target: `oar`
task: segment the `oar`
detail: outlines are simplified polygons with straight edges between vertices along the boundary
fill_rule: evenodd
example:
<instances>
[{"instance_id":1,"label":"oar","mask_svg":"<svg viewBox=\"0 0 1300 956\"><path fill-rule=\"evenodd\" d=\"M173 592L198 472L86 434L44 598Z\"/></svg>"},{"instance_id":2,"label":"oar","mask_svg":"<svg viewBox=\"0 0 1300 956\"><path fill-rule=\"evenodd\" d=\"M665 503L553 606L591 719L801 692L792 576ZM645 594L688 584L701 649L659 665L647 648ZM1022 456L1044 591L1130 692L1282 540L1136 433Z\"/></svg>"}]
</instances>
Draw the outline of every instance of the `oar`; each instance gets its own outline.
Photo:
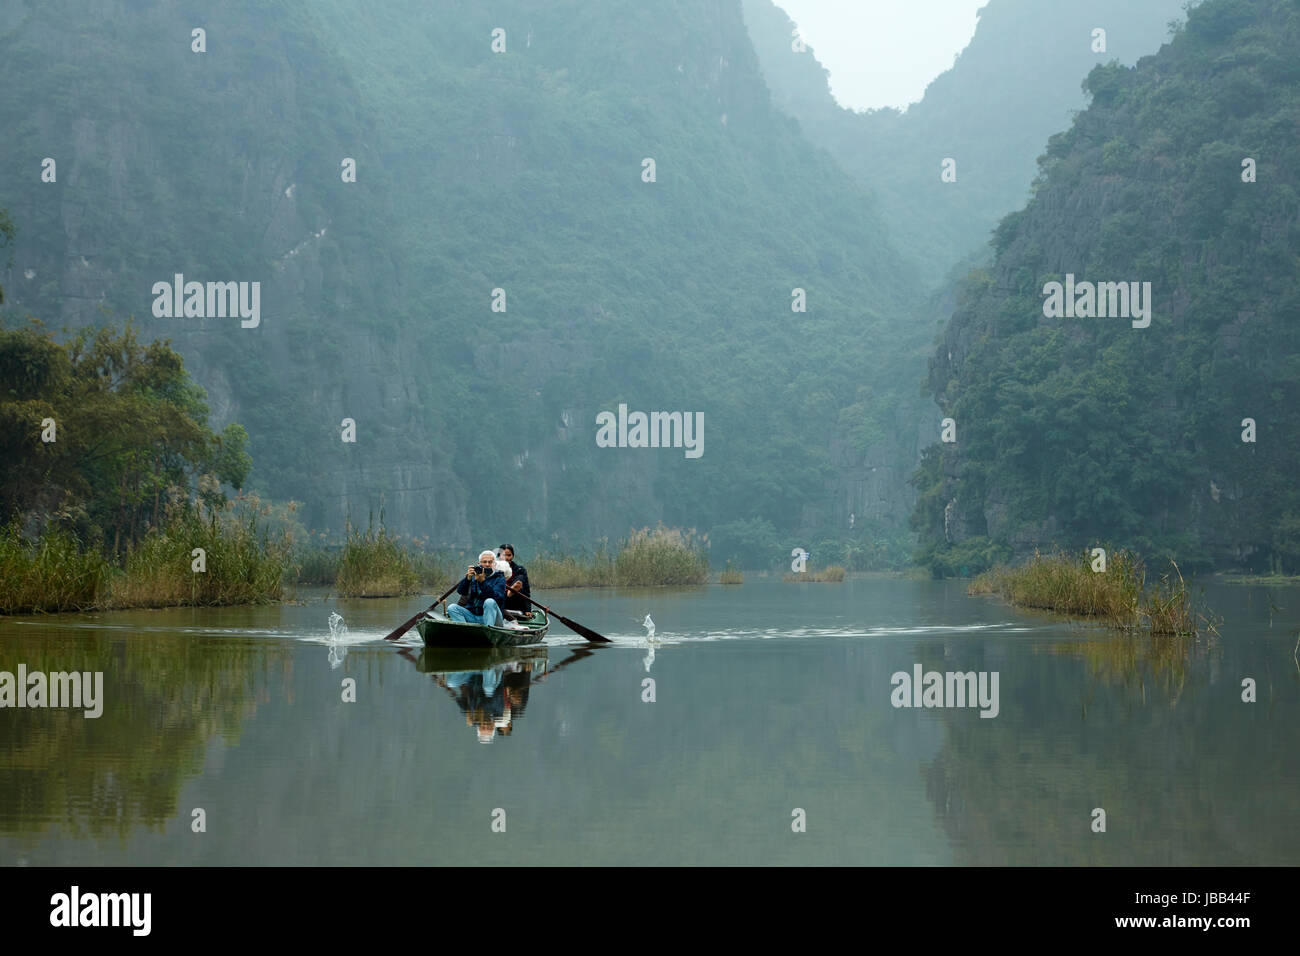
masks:
<instances>
[{"instance_id":1,"label":"oar","mask_svg":"<svg viewBox=\"0 0 1300 956\"><path fill-rule=\"evenodd\" d=\"M519 591L508 592L522 598L539 607L550 616L556 618L568 628L591 642L598 643L610 643L609 639L590 629L564 616L559 614L537 601Z\"/></svg>"},{"instance_id":2,"label":"oar","mask_svg":"<svg viewBox=\"0 0 1300 956\"><path fill-rule=\"evenodd\" d=\"M407 632L418 620L431 611L440 603L446 599L458 587L460 582L458 581L428 608L418 613L389 634L383 640L394 640Z\"/></svg>"}]
</instances>

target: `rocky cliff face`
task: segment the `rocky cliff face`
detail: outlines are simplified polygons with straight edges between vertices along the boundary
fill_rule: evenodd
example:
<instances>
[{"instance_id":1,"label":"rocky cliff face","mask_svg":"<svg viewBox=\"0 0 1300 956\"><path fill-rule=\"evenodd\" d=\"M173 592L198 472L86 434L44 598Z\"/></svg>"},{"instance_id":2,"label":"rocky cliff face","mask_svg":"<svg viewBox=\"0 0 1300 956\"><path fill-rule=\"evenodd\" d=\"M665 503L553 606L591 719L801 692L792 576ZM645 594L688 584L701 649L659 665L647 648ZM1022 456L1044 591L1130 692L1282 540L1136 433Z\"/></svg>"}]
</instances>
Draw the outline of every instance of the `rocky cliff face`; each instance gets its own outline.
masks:
<instances>
[{"instance_id":1,"label":"rocky cliff face","mask_svg":"<svg viewBox=\"0 0 1300 956\"><path fill-rule=\"evenodd\" d=\"M359 15L353 2L233 3L201 14L165 4L40 4L17 0L0 19L0 57L6 64L0 161L20 173L0 197L21 231L3 280L10 322L29 314L71 326L132 316L144 338L169 337L209 395L215 427L237 419L249 429L257 490L303 501L308 525L336 528L383 505L389 526L460 546L507 529L519 540L584 542L658 520L697 526L761 514L782 527L830 522L822 488L836 485L834 421L864 380L872 415L889 415L921 371L914 330L898 318L918 287L889 243L867 197L773 109L736 2L533 6L395 2ZM595 414L624 401L634 408L705 412L705 456L595 448ZM152 286L179 273L188 281L260 282L260 324L250 329L231 316L154 317ZM862 511L897 512L903 503L895 477L873 486L863 471ZM877 450L848 468L884 468L897 456ZM808 313L790 312L793 288L809 291ZM43 156L57 161L56 182L40 181ZM340 441L343 419L356 421L357 443ZM491 311L493 289L505 289L508 312ZM643 181L645 157L657 161L656 181ZM505 52L492 51L494 29L504 28ZM344 181L343 162L355 159L356 182ZM204 29L205 52L193 50L193 29Z\"/></svg>"}]
</instances>

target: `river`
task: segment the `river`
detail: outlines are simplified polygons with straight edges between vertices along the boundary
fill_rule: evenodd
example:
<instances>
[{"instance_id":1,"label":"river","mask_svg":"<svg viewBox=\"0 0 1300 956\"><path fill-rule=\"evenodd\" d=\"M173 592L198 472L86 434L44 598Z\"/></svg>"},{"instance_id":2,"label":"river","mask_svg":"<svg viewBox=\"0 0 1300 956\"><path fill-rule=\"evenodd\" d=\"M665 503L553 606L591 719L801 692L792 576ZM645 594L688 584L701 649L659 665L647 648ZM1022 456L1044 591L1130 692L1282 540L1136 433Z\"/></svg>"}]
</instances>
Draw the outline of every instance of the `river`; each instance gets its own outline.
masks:
<instances>
[{"instance_id":1,"label":"river","mask_svg":"<svg viewBox=\"0 0 1300 956\"><path fill-rule=\"evenodd\" d=\"M818 585L750 577L740 587L538 593L557 610L613 638L594 650L555 622L545 649L493 659L423 652L415 632L397 646L379 638L429 599L341 601L316 591L301 603L258 608L180 609L0 619L0 670L103 672L102 716L62 707L0 709L0 865L434 864L1300 864L1300 667L1295 659L1300 589L1209 583L1205 597L1224 620L1219 637L1182 642L1116 634L966 595L964 583L868 578ZM924 700L895 687L920 671L977 675L997 706L894 706ZM330 613L340 613L348 632L331 635Z\"/></svg>"}]
</instances>

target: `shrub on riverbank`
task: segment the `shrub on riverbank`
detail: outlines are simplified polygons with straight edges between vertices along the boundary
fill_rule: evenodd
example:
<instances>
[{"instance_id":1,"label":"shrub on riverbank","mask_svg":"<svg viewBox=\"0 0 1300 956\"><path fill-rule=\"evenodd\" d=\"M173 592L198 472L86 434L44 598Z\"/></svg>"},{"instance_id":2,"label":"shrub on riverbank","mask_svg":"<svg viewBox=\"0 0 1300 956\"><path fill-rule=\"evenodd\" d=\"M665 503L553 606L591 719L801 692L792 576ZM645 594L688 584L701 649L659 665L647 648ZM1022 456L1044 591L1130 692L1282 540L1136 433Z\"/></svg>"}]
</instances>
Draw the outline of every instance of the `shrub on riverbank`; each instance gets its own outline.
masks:
<instances>
[{"instance_id":1,"label":"shrub on riverbank","mask_svg":"<svg viewBox=\"0 0 1300 956\"><path fill-rule=\"evenodd\" d=\"M1036 552L1033 558L1019 567L998 566L976 577L967 590L971 594L998 594L1014 605L1098 620L1112 627L1127 629L1142 627L1157 635L1197 634L1198 615L1190 591L1172 561L1173 576L1166 574L1154 588L1146 589L1144 562L1135 555L1122 550L1109 555L1106 571L1094 571L1089 554L1070 555L1059 551L1045 556Z\"/></svg>"},{"instance_id":2,"label":"shrub on riverbank","mask_svg":"<svg viewBox=\"0 0 1300 956\"><path fill-rule=\"evenodd\" d=\"M15 522L6 527L0 537L0 613L9 614L195 605L203 606L264 603L280 599L288 551L288 539L274 539L257 527L257 509L246 509L239 515L210 511L205 519L195 509L175 513L164 528L150 528L139 542L128 549L121 567L115 567L97 547L83 545L71 533L53 526L34 542L23 539ZM202 571L196 571L194 549L202 549Z\"/></svg>"},{"instance_id":3,"label":"shrub on riverbank","mask_svg":"<svg viewBox=\"0 0 1300 956\"><path fill-rule=\"evenodd\" d=\"M86 548L69 532L54 529L35 542L25 541L21 536L17 522L12 522L0 532L0 614L19 614L35 612L74 611L96 607L104 580L111 570L108 561L94 548Z\"/></svg>"},{"instance_id":4,"label":"shrub on riverbank","mask_svg":"<svg viewBox=\"0 0 1300 956\"><path fill-rule=\"evenodd\" d=\"M719 579L719 583L723 585L739 585L743 584L743 573L729 562L727 566L720 574Z\"/></svg>"},{"instance_id":5,"label":"shrub on riverbank","mask_svg":"<svg viewBox=\"0 0 1300 956\"><path fill-rule=\"evenodd\" d=\"M1019 567L998 566L976 577L968 588L970 594L999 594L1017 606L1054 611L1065 614L1099 619L1116 627L1129 627L1137 624L1143 583L1141 564L1131 553L1121 551L1110 555L1106 572L1094 572L1087 554L1071 555L1058 551L1045 556L1036 552L1034 557Z\"/></svg>"},{"instance_id":6,"label":"shrub on riverbank","mask_svg":"<svg viewBox=\"0 0 1300 956\"><path fill-rule=\"evenodd\" d=\"M644 529L633 532L623 544L615 559L615 581L620 586L698 585L707 583L708 564L693 531L683 531L660 526L654 530Z\"/></svg>"},{"instance_id":7,"label":"shrub on riverbank","mask_svg":"<svg viewBox=\"0 0 1300 956\"><path fill-rule=\"evenodd\" d=\"M387 539L394 546L405 553L419 585L426 589L442 590L464 573L465 562L456 557L440 552L429 552L422 548L420 539L415 539L408 543L393 535ZM295 549L291 560L287 577L291 584L314 586L335 586L343 566L345 547L330 547L317 545ZM374 554L366 558L354 548L353 558L356 568L364 570L376 562Z\"/></svg>"},{"instance_id":8,"label":"shrub on riverbank","mask_svg":"<svg viewBox=\"0 0 1300 956\"><path fill-rule=\"evenodd\" d=\"M783 576L783 581L794 582L824 582L839 583L844 581L846 576L846 568L841 565L831 565L820 570L797 573L789 572Z\"/></svg>"},{"instance_id":9,"label":"shrub on riverbank","mask_svg":"<svg viewBox=\"0 0 1300 956\"><path fill-rule=\"evenodd\" d=\"M377 532L371 527L363 533L349 525L347 541L339 560L339 566L334 585L339 597L386 597L411 595L419 592L420 578L409 551L383 528Z\"/></svg>"},{"instance_id":10,"label":"shrub on riverbank","mask_svg":"<svg viewBox=\"0 0 1300 956\"><path fill-rule=\"evenodd\" d=\"M614 585L614 560L602 543L593 556L553 555L541 554L526 563L531 587L535 588L550 589L581 587L606 587Z\"/></svg>"},{"instance_id":11,"label":"shrub on riverbank","mask_svg":"<svg viewBox=\"0 0 1300 956\"><path fill-rule=\"evenodd\" d=\"M677 586L706 584L708 579L708 561L694 532L660 526L654 530L644 529L632 532L612 557L603 542L592 556L571 556L540 555L526 563L532 587L550 589L571 587L648 586Z\"/></svg>"},{"instance_id":12,"label":"shrub on riverbank","mask_svg":"<svg viewBox=\"0 0 1300 956\"><path fill-rule=\"evenodd\" d=\"M258 509L253 507L234 515L210 510L205 518L197 509L187 509L174 517L165 528L151 529L140 543L129 550L122 571L111 575L102 605L109 608L247 605L278 601L282 595L282 583L288 565L289 537L272 538L265 529L258 529Z\"/></svg>"},{"instance_id":13,"label":"shrub on riverbank","mask_svg":"<svg viewBox=\"0 0 1300 956\"><path fill-rule=\"evenodd\" d=\"M1160 582L1147 597L1143 606L1143 612L1148 628L1153 635L1178 635L1195 634L1197 630L1197 616L1192 598L1177 566L1171 561L1175 579L1168 573L1162 576Z\"/></svg>"}]
</instances>

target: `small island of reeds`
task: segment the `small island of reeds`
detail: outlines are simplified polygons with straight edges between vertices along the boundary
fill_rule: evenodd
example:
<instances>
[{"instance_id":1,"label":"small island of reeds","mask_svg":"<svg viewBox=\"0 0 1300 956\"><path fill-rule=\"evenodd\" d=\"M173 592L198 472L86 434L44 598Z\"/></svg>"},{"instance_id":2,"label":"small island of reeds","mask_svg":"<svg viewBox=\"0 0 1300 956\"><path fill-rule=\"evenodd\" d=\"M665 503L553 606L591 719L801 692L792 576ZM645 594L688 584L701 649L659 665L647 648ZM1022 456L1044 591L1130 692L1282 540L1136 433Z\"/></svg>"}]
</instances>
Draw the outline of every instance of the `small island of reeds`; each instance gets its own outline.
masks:
<instances>
[{"instance_id":1,"label":"small island of reeds","mask_svg":"<svg viewBox=\"0 0 1300 956\"><path fill-rule=\"evenodd\" d=\"M1045 610L1091 620L1119 629L1132 630L1144 629L1155 635L1196 635L1201 627L1215 628L1204 610L1199 609L1175 562L1153 586L1148 586L1144 562L1136 555L1123 549L1108 556L1104 570L1095 570L1090 554L1068 554L1059 550L1043 556L1039 552L1019 567L998 566L976 577L967 588L970 595L994 594L1019 607Z\"/></svg>"},{"instance_id":2,"label":"small island of reeds","mask_svg":"<svg viewBox=\"0 0 1300 956\"><path fill-rule=\"evenodd\" d=\"M743 584L744 578L742 572L729 561L726 567L719 575L719 584L731 586L739 585Z\"/></svg>"},{"instance_id":3,"label":"small island of reeds","mask_svg":"<svg viewBox=\"0 0 1300 956\"><path fill-rule=\"evenodd\" d=\"M844 582L846 575L846 568L841 565L830 565L822 569L798 573L788 572L783 575L783 580L789 582L830 582L835 583Z\"/></svg>"},{"instance_id":4,"label":"small island of reeds","mask_svg":"<svg viewBox=\"0 0 1300 956\"><path fill-rule=\"evenodd\" d=\"M708 560L694 531L660 526L654 529L644 528L632 532L612 553L604 542L589 556L543 554L525 562L533 588L689 586L706 584L708 579Z\"/></svg>"}]
</instances>

